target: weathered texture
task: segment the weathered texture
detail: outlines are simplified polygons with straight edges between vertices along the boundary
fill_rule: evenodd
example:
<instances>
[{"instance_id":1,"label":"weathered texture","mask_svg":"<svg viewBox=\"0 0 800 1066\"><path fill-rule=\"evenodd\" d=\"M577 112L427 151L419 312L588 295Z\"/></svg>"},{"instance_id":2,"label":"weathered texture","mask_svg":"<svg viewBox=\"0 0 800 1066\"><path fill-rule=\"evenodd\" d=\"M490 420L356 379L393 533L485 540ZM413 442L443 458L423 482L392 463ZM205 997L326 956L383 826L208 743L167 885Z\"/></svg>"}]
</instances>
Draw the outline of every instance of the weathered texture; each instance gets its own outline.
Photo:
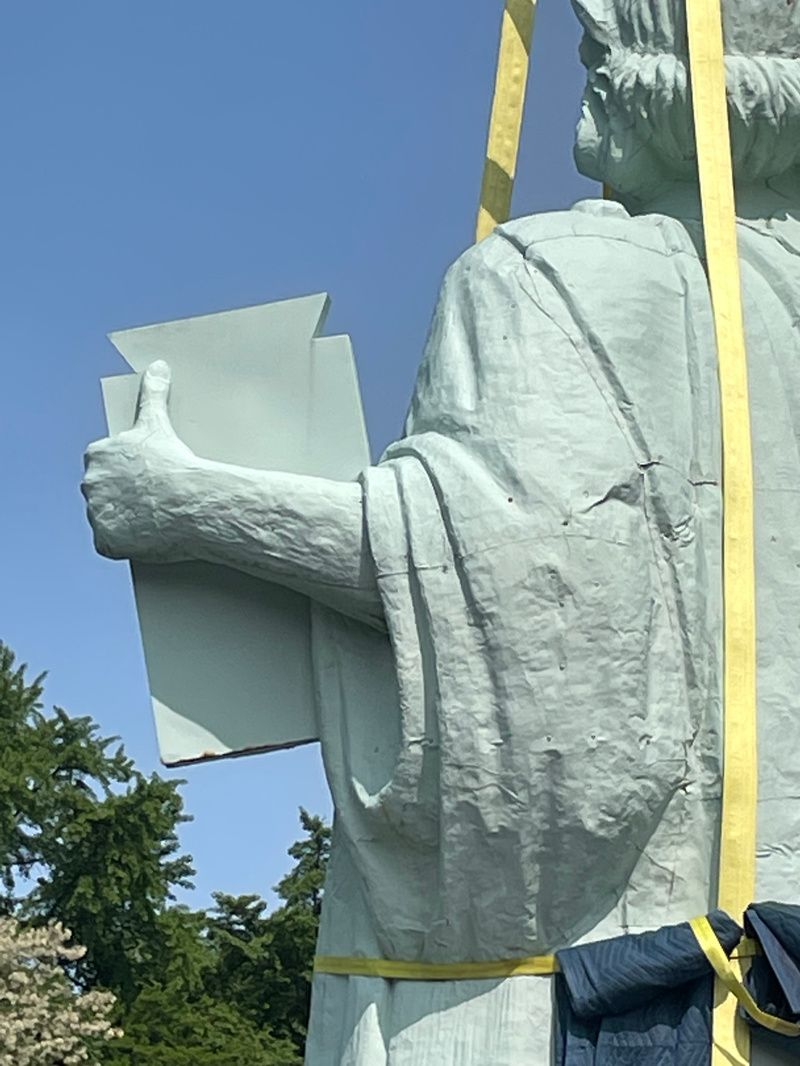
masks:
<instances>
[{"instance_id":1,"label":"weathered texture","mask_svg":"<svg viewBox=\"0 0 800 1066\"><path fill-rule=\"evenodd\" d=\"M132 368L141 372L157 358L167 361L171 375L169 413L176 435L195 453L180 463L179 485L167 478L168 502L160 491L161 514L181 508L186 530L181 531L175 518L170 521L171 558L184 559L174 542L185 538L194 545L189 560L166 565L138 562L132 567L138 614L162 760L171 765L249 751L286 747L316 738L310 670L310 614L308 597L276 584L265 590L263 579L196 559L200 528L181 499L199 498L211 512L221 479L207 477L199 457L250 468L271 469L332 479L353 479L370 460L349 338L319 336L330 305L326 293L118 332L110 338ZM128 433L136 420L139 376L127 375L104 379L103 390L110 433ZM240 524L246 527L253 506L239 493L234 501L229 493L220 503L223 512L237 511ZM139 553L146 538L140 523L131 529ZM255 500L256 524L263 525L263 507ZM217 552L225 551L217 528Z\"/></svg>"},{"instance_id":2,"label":"weathered texture","mask_svg":"<svg viewBox=\"0 0 800 1066\"><path fill-rule=\"evenodd\" d=\"M404 438L364 480L368 531L393 649L326 616L316 631L322 738L337 811L336 846L321 934L322 953L444 960L491 959L546 952L566 943L685 919L712 906L720 780L721 509L718 392L711 311L689 196L680 221L657 213L632 218L622 206L587 201L571 211L513 222L463 257L447 275ZM761 773L759 898L796 898L800 805L793 767L800 737L794 694L800 689L800 631L789 620L800 583L800 508L797 487L800 379L800 222L779 207L771 218L740 222L755 438L759 572ZM548 1062L549 991L541 977L435 986L323 975L316 980L310 1063L415 1066L433 1062L505 1065ZM397 716L358 686L375 685L378 668L400 683Z\"/></svg>"},{"instance_id":3,"label":"weathered texture","mask_svg":"<svg viewBox=\"0 0 800 1066\"><path fill-rule=\"evenodd\" d=\"M641 203L668 181L694 179L696 154L690 104L685 11L686 0L571 0L585 31L581 54L589 72L577 134L576 159L581 171L612 186L618 192ZM763 181L785 173L800 162L800 5L791 0L724 0L726 63L733 158L736 174L741 182Z\"/></svg>"},{"instance_id":4,"label":"weathered texture","mask_svg":"<svg viewBox=\"0 0 800 1066\"><path fill-rule=\"evenodd\" d=\"M162 551L230 565L302 591L312 599L318 726L336 808L335 839L320 936L320 953L432 961L492 960L551 951L567 943L686 920L713 905L721 775L721 508L718 382L710 302L702 263L680 0L575 0L587 30L588 89L578 140L578 163L619 190L627 206L591 201L567 211L512 222L457 261L445 282L403 437L357 485L236 469L181 456L182 472L158 495L159 437L149 434L134 447L106 441L91 458L88 490L99 542L111 554L146 554L154 522ZM760 760L758 896L793 901L799 884L800 629L796 618L800 579L800 184L797 173L799 5L760 0L728 0L726 15L755 458ZM550 988L546 977L430 984L320 975L315 981L308 1066L544 1066L549 1060Z\"/></svg>"}]
</instances>

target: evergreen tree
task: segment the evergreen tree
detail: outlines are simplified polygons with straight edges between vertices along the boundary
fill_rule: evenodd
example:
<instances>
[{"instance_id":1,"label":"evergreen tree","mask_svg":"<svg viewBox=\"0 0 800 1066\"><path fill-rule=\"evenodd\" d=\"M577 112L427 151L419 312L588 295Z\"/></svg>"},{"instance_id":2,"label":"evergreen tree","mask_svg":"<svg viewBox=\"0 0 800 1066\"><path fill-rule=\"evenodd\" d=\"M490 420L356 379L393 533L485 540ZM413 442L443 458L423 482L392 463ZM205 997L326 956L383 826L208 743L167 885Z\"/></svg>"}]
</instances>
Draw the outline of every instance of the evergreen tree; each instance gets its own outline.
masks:
<instances>
[{"instance_id":1,"label":"evergreen tree","mask_svg":"<svg viewBox=\"0 0 800 1066\"><path fill-rule=\"evenodd\" d=\"M265 902L257 896L232 897L221 893L214 893L215 907L208 919L208 939L216 957L216 968L208 986L219 997L226 998L259 1027L266 1027L278 1037L291 1041L301 1058L304 1051L313 966L325 874L329 855L331 830L324 820L301 809L299 818L305 835L288 849L296 864L275 888L283 905L267 915Z\"/></svg>"},{"instance_id":2,"label":"evergreen tree","mask_svg":"<svg viewBox=\"0 0 800 1066\"><path fill-rule=\"evenodd\" d=\"M270 1010L266 1018L274 1031L292 1038L299 1047L304 1047L310 1000L311 982L325 876L330 850L331 830L324 820L300 809L300 822L305 835L290 847L289 854L295 861L295 865L276 887L276 892L285 903L268 918L272 943L272 979L268 986L270 993Z\"/></svg>"},{"instance_id":3,"label":"evergreen tree","mask_svg":"<svg viewBox=\"0 0 800 1066\"><path fill-rule=\"evenodd\" d=\"M106 1066L302 1066L302 1056L291 1042L277 1038L266 1029L260 1029L227 1002L211 996L187 998L177 993L172 985L144 988L123 1017L124 1035L108 1044L103 1052L101 1062Z\"/></svg>"},{"instance_id":4,"label":"evergreen tree","mask_svg":"<svg viewBox=\"0 0 800 1066\"><path fill-rule=\"evenodd\" d=\"M113 1022L125 1035L102 1046L98 1062L119 1066L301 1066L304 1048L312 966L331 831L322 819L300 812L303 837L288 850L296 864L275 888L283 903L271 913L260 897L214 894L215 907L209 914L174 904L173 889L190 886L191 858L180 853L177 831L185 817L178 783L140 774L114 739L102 738L90 718L72 718L59 708L47 716L41 708L42 678L29 682L8 648L0 644L0 911L33 927L60 920L87 950L63 953L60 964L78 990L115 993L117 1001Z\"/></svg>"},{"instance_id":5,"label":"evergreen tree","mask_svg":"<svg viewBox=\"0 0 800 1066\"><path fill-rule=\"evenodd\" d=\"M41 710L42 678L26 683L23 667L15 669L13 653L0 644L0 876L3 886L2 910L39 922L58 920L68 927L87 952L74 966L72 976L82 987L104 987L128 1002L163 952L158 918L176 886L189 887L192 870L189 857L178 854L177 826L185 819L177 783L138 773L120 746L110 751L115 738L102 738L90 718L72 718L58 708L48 717Z\"/></svg>"},{"instance_id":6,"label":"evergreen tree","mask_svg":"<svg viewBox=\"0 0 800 1066\"><path fill-rule=\"evenodd\" d=\"M301 827L306 836L290 847L288 853L296 862L295 866L278 884L275 890L288 907L298 907L309 910L319 919L326 870L330 853L331 829L322 818L310 814L301 807L300 812Z\"/></svg>"}]
</instances>

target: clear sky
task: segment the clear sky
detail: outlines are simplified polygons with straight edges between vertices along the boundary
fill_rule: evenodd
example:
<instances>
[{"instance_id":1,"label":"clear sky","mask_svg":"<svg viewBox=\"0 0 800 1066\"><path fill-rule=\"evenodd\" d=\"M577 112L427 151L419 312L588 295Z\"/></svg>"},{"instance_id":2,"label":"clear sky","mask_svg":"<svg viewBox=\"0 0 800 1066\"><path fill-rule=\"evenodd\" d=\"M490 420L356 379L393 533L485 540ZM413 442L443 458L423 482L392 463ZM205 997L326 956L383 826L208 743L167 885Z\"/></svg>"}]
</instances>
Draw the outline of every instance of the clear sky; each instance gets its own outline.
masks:
<instances>
[{"instance_id":1,"label":"clear sky","mask_svg":"<svg viewBox=\"0 0 800 1066\"><path fill-rule=\"evenodd\" d=\"M98 378L127 369L104 335L111 330L326 290L334 301L327 329L353 336L373 454L399 434L441 275L472 239L503 0L151 0L7 0L0 37L0 226L3 500L0 528L0 635L34 671L49 670L48 701L96 719L105 733L119 734L142 770L159 767L127 566L95 557L78 487L85 443L105 433ZM198 869L192 904L205 905L212 890L268 893L289 863L284 851L297 836L297 806L328 814L330 805L316 747L191 768L183 796L194 819L181 836ZM599 190L576 174L570 153L583 76L577 58L578 29L567 0L541 0L514 214L562 208Z\"/></svg>"}]
</instances>

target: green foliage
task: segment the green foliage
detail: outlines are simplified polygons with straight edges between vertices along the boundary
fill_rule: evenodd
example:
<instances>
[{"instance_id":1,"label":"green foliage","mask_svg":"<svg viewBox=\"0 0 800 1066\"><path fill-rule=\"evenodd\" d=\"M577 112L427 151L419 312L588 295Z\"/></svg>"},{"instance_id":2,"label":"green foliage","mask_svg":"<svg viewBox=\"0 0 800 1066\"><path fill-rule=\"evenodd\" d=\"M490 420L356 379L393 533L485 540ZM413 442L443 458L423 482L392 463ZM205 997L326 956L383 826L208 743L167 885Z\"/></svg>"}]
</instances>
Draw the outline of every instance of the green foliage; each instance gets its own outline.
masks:
<instances>
[{"instance_id":1,"label":"green foliage","mask_svg":"<svg viewBox=\"0 0 800 1066\"><path fill-rule=\"evenodd\" d=\"M288 854L296 860L296 866L276 885L276 891L289 907L299 906L310 909L316 916L320 915L325 873L330 852L331 830L321 817L311 815L301 807L300 814L301 827L306 835L290 847Z\"/></svg>"},{"instance_id":2,"label":"green foliage","mask_svg":"<svg viewBox=\"0 0 800 1066\"><path fill-rule=\"evenodd\" d=\"M159 917L174 885L188 886L191 869L188 858L174 855L178 845L174 827L183 819L182 802L173 783L137 775L124 794L109 796L81 811L79 818L59 830L60 852L45 855L49 878L40 878L27 907L32 913L59 917L89 950L77 972L81 983L111 988L128 1003L166 949Z\"/></svg>"},{"instance_id":3,"label":"green foliage","mask_svg":"<svg viewBox=\"0 0 800 1066\"><path fill-rule=\"evenodd\" d=\"M115 739L99 737L96 725L88 718L72 718L58 708L50 718L41 713L41 678L27 685L23 669L14 669L13 654L0 644L0 812L0 878L5 889L1 907L7 913L39 921L60 920L88 950L74 970L74 979L84 987L103 986L129 1002L159 947L158 916L175 886L189 886L192 870L189 857L178 855L177 827L185 818L177 783L138 773L121 748L110 751Z\"/></svg>"},{"instance_id":4,"label":"green foliage","mask_svg":"<svg viewBox=\"0 0 800 1066\"><path fill-rule=\"evenodd\" d=\"M228 1002L211 996L200 996L187 1001L170 986L145 988L124 1017L125 1035L107 1046L101 1061L108 1066L301 1066L302 1058L290 1042L277 1039L267 1030L259 1029Z\"/></svg>"},{"instance_id":5,"label":"green foliage","mask_svg":"<svg viewBox=\"0 0 800 1066\"><path fill-rule=\"evenodd\" d=\"M270 1023L276 1031L303 1043L305 1038L305 1020L308 1016L312 971L321 907L325 875L330 852L331 830L324 820L301 809L300 818L304 836L290 847L289 854L295 861L295 865L276 887L276 892L285 904L270 917L273 955L272 978L269 986L271 1012Z\"/></svg>"},{"instance_id":6,"label":"green foliage","mask_svg":"<svg viewBox=\"0 0 800 1066\"><path fill-rule=\"evenodd\" d=\"M43 859L43 849L52 850L68 817L96 800L98 791L107 796L112 783L127 782L133 773L132 765L120 751L108 754L109 742L97 739L95 728L87 718L71 719L60 709L48 719L41 712L42 677L27 683L23 666L15 670L13 653L0 643L0 877L4 891L3 908L8 911L15 907L14 893L20 878L26 879Z\"/></svg>"},{"instance_id":7,"label":"green foliage","mask_svg":"<svg viewBox=\"0 0 800 1066\"><path fill-rule=\"evenodd\" d=\"M185 819L178 783L141 775L113 739L102 738L90 718L72 718L59 709L47 716L41 711L42 678L29 682L9 650L0 643L0 911L34 924L60 920L87 951L65 967L78 988L111 991L119 998L115 1022L126 1034L105 1046L100 1062L115 1066L299 1066L303 1057L312 967L331 832L323 820L300 810L303 836L289 851L295 865L275 888L282 903L271 914L261 898L214 893L214 908L208 913L174 905L174 888L190 886L191 858L181 854L176 830Z\"/></svg>"}]
</instances>

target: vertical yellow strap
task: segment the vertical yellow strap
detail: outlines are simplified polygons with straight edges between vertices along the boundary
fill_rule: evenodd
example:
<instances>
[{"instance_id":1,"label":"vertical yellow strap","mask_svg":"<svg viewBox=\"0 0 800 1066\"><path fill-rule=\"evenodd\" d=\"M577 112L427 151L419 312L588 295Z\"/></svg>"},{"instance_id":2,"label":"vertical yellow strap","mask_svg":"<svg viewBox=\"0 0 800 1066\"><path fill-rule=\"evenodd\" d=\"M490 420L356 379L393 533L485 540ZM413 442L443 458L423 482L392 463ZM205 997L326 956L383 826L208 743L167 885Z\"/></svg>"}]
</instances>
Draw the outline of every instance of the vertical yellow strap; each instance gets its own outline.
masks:
<instances>
[{"instance_id":1,"label":"vertical yellow strap","mask_svg":"<svg viewBox=\"0 0 800 1066\"><path fill-rule=\"evenodd\" d=\"M719 870L719 906L738 919L755 894L756 809L758 792L753 478L747 371L726 91L720 0L687 0L687 12L693 101L708 274L713 305L720 376L723 447L724 526L724 775ZM718 981L714 1028L713 1066L748 1063L749 1049L746 1028L737 1021L736 1000Z\"/></svg>"},{"instance_id":2,"label":"vertical yellow strap","mask_svg":"<svg viewBox=\"0 0 800 1066\"><path fill-rule=\"evenodd\" d=\"M517 160L529 67L531 45L537 0L505 0L497 71L477 225L476 240L480 241L492 232L495 226L509 218Z\"/></svg>"}]
</instances>

